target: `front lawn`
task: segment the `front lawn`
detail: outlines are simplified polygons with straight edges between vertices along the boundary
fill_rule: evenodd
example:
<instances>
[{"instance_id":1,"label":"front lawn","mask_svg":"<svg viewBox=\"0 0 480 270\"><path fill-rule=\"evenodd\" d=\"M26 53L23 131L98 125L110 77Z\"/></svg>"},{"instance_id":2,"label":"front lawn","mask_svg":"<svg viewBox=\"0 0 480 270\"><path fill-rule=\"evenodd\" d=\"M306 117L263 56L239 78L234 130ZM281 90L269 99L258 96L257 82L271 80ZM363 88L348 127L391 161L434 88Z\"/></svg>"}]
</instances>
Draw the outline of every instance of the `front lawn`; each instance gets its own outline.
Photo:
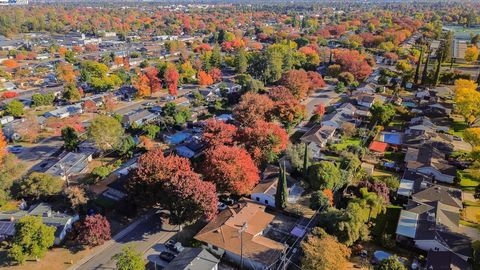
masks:
<instances>
[{"instance_id":1,"label":"front lawn","mask_svg":"<svg viewBox=\"0 0 480 270\"><path fill-rule=\"evenodd\" d=\"M459 121L457 120L452 123L450 128L449 133L453 135L458 137L463 138L463 134L465 130L468 126L464 121Z\"/></svg>"},{"instance_id":2,"label":"front lawn","mask_svg":"<svg viewBox=\"0 0 480 270\"><path fill-rule=\"evenodd\" d=\"M475 175L479 173L471 170L473 169L465 169L467 170L460 171L458 172L458 176L460 179L459 185L462 190L464 191L473 192L478 184L480 184L480 179Z\"/></svg>"}]
</instances>

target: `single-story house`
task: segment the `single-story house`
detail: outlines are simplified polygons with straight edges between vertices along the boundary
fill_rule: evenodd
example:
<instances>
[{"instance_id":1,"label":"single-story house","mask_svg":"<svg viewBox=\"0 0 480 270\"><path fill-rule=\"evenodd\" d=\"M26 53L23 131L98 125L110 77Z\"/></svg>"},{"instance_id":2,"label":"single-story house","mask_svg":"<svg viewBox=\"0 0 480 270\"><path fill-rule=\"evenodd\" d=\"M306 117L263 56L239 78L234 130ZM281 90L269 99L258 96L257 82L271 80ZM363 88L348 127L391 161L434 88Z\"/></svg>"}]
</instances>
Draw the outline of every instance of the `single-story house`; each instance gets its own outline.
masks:
<instances>
[{"instance_id":1,"label":"single-story house","mask_svg":"<svg viewBox=\"0 0 480 270\"><path fill-rule=\"evenodd\" d=\"M65 181L68 177L77 175L82 173L86 171L88 164L92 159L92 153L80 153L68 152L59 160L55 164L44 172L52 175L60 177Z\"/></svg>"},{"instance_id":2,"label":"single-story house","mask_svg":"<svg viewBox=\"0 0 480 270\"><path fill-rule=\"evenodd\" d=\"M375 152L379 153L380 154L384 154L388 147L388 144L384 142L374 141L372 141L369 147L369 150Z\"/></svg>"},{"instance_id":3,"label":"single-story house","mask_svg":"<svg viewBox=\"0 0 480 270\"><path fill-rule=\"evenodd\" d=\"M333 126L325 125L316 125L306 132L300 139L302 142L308 144L313 143L317 145L317 146L321 148L325 147L328 142L334 137L335 132L337 128Z\"/></svg>"},{"instance_id":4,"label":"single-story house","mask_svg":"<svg viewBox=\"0 0 480 270\"><path fill-rule=\"evenodd\" d=\"M159 117L159 115L148 110L144 109L136 111L135 111L123 116L122 120L122 124L126 127L139 126L149 123L153 121Z\"/></svg>"},{"instance_id":5,"label":"single-story house","mask_svg":"<svg viewBox=\"0 0 480 270\"><path fill-rule=\"evenodd\" d=\"M81 103L77 104L61 107L56 109L52 111L47 112L43 115L47 118L51 117L62 118L67 118L67 117L83 113L83 107Z\"/></svg>"},{"instance_id":6,"label":"single-story house","mask_svg":"<svg viewBox=\"0 0 480 270\"><path fill-rule=\"evenodd\" d=\"M169 263L163 270L217 270L220 259L211 253L207 250L202 248L192 248L186 247L180 254L176 256L174 260Z\"/></svg>"},{"instance_id":7,"label":"single-story house","mask_svg":"<svg viewBox=\"0 0 480 270\"><path fill-rule=\"evenodd\" d=\"M263 177L259 184L253 189L250 196L252 200L256 201L260 203L271 207L275 207L275 195L276 195L279 177L279 168L275 166L271 166L273 167L265 169L273 172L267 175L263 174ZM291 177L287 176L287 189L288 195L287 199L289 203L295 203L304 191L304 189ZM278 173L274 173L275 170Z\"/></svg>"},{"instance_id":8,"label":"single-story house","mask_svg":"<svg viewBox=\"0 0 480 270\"><path fill-rule=\"evenodd\" d=\"M427 144L417 149L412 147L408 148L405 158L406 168L433 177L433 179L439 181L452 184L456 176L456 167L448 163L445 159L445 155L437 149Z\"/></svg>"},{"instance_id":9,"label":"single-story house","mask_svg":"<svg viewBox=\"0 0 480 270\"><path fill-rule=\"evenodd\" d=\"M270 223L274 220L275 216L264 211L266 206L248 199L242 199L237 204L222 211L193 238L203 243L205 247L212 253L218 256L223 256L223 259L238 266L243 258L243 267L250 270L263 269L274 264L278 261L286 247L281 243L266 237L267 233L270 228Z\"/></svg>"},{"instance_id":10,"label":"single-story house","mask_svg":"<svg viewBox=\"0 0 480 270\"><path fill-rule=\"evenodd\" d=\"M44 224L51 226L56 228L55 235L55 239L54 244L59 245L65 237L67 233L70 229L73 223L79 219L79 215L71 215L54 211L53 211L51 206L45 203L38 203L40 204L34 205L27 210L20 210L0 212L0 238L9 238L13 236L15 232L14 224L21 218L28 215L33 216L37 216L41 217Z\"/></svg>"}]
</instances>

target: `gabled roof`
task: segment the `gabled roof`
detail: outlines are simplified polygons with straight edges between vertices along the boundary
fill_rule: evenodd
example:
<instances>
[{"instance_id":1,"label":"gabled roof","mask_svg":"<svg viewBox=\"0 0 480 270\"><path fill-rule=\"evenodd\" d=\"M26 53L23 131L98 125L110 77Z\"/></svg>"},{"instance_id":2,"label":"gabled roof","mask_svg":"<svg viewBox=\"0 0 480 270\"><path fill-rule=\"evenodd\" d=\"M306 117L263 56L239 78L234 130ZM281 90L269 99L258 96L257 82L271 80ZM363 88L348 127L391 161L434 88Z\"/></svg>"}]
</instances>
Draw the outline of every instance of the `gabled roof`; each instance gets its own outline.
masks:
<instances>
[{"instance_id":1,"label":"gabled roof","mask_svg":"<svg viewBox=\"0 0 480 270\"><path fill-rule=\"evenodd\" d=\"M302 141L308 143L312 142L321 145L330 137L335 133L336 129L335 127L329 126L323 125L325 126L318 125L313 127L303 135L300 139Z\"/></svg>"},{"instance_id":2,"label":"gabled roof","mask_svg":"<svg viewBox=\"0 0 480 270\"><path fill-rule=\"evenodd\" d=\"M265 237L262 234L269 224L274 218L274 216L265 212L265 206L247 199L243 199L238 204L219 213L217 217L204 227L195 237L197 240L208 243L217 247L233 253L239 255L241 254L240 246L240 230L245 223L247 227L242 234L243 244L243 255L247 258L266 264L271 264L280 256L284 246L280 243Z\"/></svg>"},{"instance_id":3,"label":"gabled roof","mask_svg":"<svg viewBox=\"0 0 480 270\"><path fill-rule=\"evenodd\" d=\"M441 251L429 250L426 260L426 269L441 270L464 270L471 269L471 265L466 261L453 252L449 251Z\"/></svg>"},{"instance_id":4,"label":"gabled roof","mask_svg":"<svg viewBox=\"0 0 480 270\"><path fill-rule=\"evenodd\" d=\"M437 201L449 206L459 208L459 209L463 208L462 201L462 191L458 189L446 187L445 186L435 185L412 195L412 200L420 202L435 202Z\"/></svg>"},{"instance_id":5,"label":"gabled roof","mask_svg":"<svg viewBox=\"0 0 480 270\"><path fill-rule=\"evenodd\" d=\"M210 270L214 269L216 265L221 261L208 251L202 248L191 248L187 247L172 261L163 269L166 270Z\"/></svg>"}]
</instances>

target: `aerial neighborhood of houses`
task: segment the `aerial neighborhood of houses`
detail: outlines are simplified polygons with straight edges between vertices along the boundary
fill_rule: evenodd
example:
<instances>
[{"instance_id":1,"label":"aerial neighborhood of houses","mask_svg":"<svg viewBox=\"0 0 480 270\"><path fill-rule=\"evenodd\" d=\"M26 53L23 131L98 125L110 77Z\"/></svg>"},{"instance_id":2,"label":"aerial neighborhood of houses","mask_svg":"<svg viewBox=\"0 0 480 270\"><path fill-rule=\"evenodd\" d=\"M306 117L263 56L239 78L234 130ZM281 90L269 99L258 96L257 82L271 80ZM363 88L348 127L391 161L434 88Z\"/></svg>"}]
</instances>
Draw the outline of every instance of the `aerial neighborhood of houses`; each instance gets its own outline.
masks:
<instances>
[{"instance_id":1,"label":"aerial neighborhood of houses","mask_svg":"<svg viewBox=\"0 0 480 270\"><path fill-rule=\"evenodd\" d=\"M480 26L480 1L428 1L418 4L407 1L389 1L388 5L369 1L297 1L267 4L256 1L169 1L28 1L0 0L0 240L0 267L7 269L95 269L274 270L279 269L480 270L480 67L479 62Z\"/></svg>"}]
</instances>

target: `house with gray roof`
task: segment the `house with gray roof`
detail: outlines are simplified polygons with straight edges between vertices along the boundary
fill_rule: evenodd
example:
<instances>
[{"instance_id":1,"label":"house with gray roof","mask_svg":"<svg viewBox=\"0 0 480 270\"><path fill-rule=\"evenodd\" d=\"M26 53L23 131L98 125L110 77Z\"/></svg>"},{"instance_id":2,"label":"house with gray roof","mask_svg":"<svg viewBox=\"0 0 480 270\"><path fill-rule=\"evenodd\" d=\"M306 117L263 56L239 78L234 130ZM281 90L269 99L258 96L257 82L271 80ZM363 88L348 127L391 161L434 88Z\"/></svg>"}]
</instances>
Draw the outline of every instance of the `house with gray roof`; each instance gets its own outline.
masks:
<instances>
[{"instance_id":1,"label":"house with gray roof","mask_svg":"<svg viewBox=\"0 0 480 270\"><path fill-rule=\"evenodd\" d=\"M437 185L435 185L412 195L408 203L401 212L396 231L397 241L405 245L410 245L425 251L440 251L451 252L466 262L472 255L471 242L470 238L460 233L459 221L460 219L460 211L463 207L462 202L462 194L461 190Z\"/></svg>"},{"instance_id":2,"label":"house with gray roof","mask_svg":"<svg viewBox=\"0 0 480 270\"><path fill-rule=\"evenodd\" d=\"M163 269L166 270L217 270L220 259L215 256L211 253L205 249L201 248L189 248L187 247L172 261Z\"/></svg>"},{"instance_id":3,"label":"house with gray roof","mask_svg":"<svg viewBox=\"0 0 480 270\"><path fill-rule=\"evenodd\" d=\"M36 216L41 217L44 224L56 228L55 234L55 239L54 243L57 245L61 243L72 226L73 223L79 219L79 215L72 215L55 211L52 208L49 204L44 203L40 203L32 206L27 210L20 210L0 212L0 238L8 239L13 236L15 232L14 225L19 219L25 216Z\"/></svg>"}]
</instances>

